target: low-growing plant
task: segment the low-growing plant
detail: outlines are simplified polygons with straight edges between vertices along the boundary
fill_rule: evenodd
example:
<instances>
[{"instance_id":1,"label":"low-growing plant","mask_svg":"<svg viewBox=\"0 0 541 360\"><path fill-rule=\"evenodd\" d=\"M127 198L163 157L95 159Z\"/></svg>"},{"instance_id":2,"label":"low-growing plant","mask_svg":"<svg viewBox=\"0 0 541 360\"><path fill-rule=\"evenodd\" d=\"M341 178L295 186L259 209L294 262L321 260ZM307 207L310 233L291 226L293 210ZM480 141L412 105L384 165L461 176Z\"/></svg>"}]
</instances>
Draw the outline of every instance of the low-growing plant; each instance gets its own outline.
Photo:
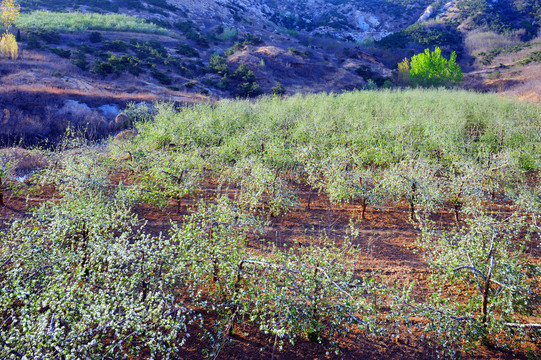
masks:
<instances>
[{"instance_id":1,"label":"low-growing plant","mask_svg":"<svg viewBox=\"0 0 541 360\"><path fill-rule=\"evenodd\" d=\"M189 57L192 57L199 58L200 56L199 52L194 48L187 44L178 44L175 48L178 54Z\"/></svg>"},{"instance_id":2,"label":"low-growing plant","mask_svg":"<svg viewBox=\"0 0 541 360\"><path fill-rule=\"evenodd\" d=\"M89 35L89 41L92 43L98 43L102 41L103 39L103 37L101 33L96 31L91 31Z\"/></svg>"},{"instance_id":3,"label":"low-growing plant","mask_svg":"<svg viewBox=\"0 0 541 360\"><path fill-rule=\"evenodd\" d=\"M63 58L69 59L71 56L71 50L67 49L57 48L50 48L50 51L59 56Z\"/></svg>"},{"instance_id":4,"label":"low-growing plant","mask_svg":"<svg viewBox=\"0 0 541 360\"><path fill-rule=\"evenodd\" d=\"M158 80L161 84L166 85L170 85L172 84L172 80L169 76L164 73L159 71L159 70L155 68L151 70L151 72L152 76Z\"/></svg>"},{"instance_id":5,"label":"low-growing plant","mask_svg":"<svg viewBox=\"0 0 541 360\"><path fill-rule=\"evenodd\" d=\"M7 155L3 155L0 159L0 206L4 206L4 190L7 189L8 178L13 175L14 163L12 159Z\"/></svg>"},{"instance_id":6,"label":"low-growing plant","mask_svg":"<svg viewBox=\"0 0 541 360\"><path fill-rule=\"evenodd\" d=\"M27 31L40 29L46 31L59 31L80 32L90 30L100 30L129 31L167 35L168 31L144 20L140 18L121 14L100 14L96 13L66 12L51 12L38 10L30 13L24 13L16 20L16 26Z\"/></svg>"}]
</instances>

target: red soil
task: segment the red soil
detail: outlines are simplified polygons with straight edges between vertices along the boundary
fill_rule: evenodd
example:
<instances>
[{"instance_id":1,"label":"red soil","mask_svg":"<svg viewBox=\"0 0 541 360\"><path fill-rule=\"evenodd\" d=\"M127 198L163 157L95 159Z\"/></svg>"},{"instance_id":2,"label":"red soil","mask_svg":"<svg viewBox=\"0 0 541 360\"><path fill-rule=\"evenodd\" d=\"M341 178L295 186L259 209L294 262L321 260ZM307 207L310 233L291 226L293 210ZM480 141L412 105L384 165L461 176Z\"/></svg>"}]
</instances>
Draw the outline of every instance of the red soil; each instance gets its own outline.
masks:
<instances>
[{"instance_id":1,"label":"red soil","mask_svg":"<svg viewBox=\"0 0 541 360\"><path fill-rule=\"evenodd\" d=\"M430 270L420 254L414 252L414 242L419 233L409 221L407 207L367 209L367 219L359 220L360 210L356 205L333 206L324 195L313 194L310 209L306 209L309 193L304 189L298 189L300 204L296 209L284 216L273 218L264 239L280 245L295 246L317 240L321 230L325 229L328 237L337 242L342 241L352 219L361 232L354 242L365 250L363 257L358 260L358 272L377 270L401 283L415 282L414 297L421 301L429 288L429 278ZM235 325L232 336L223 345L218 357L222 359L330 359L338 358L351 359L436 359L435 349L419 340L420 333L404 334L392 341L388 338L364 338L359 340L352 336L340 341L341 355L327 354L323 346L300 338L294 345L286 344L282 350L274 348L274 338L262 333L252 324ZM166 234L170 226L170 220L179 221L190 212L197 199L184 199L180 214L176 212L176 202L172 202L162 210L146 204L137 205L134 210L141 219L147 221L146 232ZM15 219L24 217L28 209L52 198L53 194L49 187L27 198L13 195L8 192L5 197L6 206L0 207L0 230L5 228L7 223ZM480 345L473 358L478 359L527 359L525 351L511 352ZM209 346L195 335L201 330L193 327L191 337L187 343L182 358L189 359L205 359L201 351ZM453 214L439 213L433 216L444 224L450 224L454 219ZM201 197L212 198L216 192L214 186L202 190ZM264 250L264 242L254 238L247 245ZM204 314L209 326L215 318L213 314ZM541 257L537 248L534 257ZM146 358L143 352L140 358Z\"/></svg>"}]
</instances>

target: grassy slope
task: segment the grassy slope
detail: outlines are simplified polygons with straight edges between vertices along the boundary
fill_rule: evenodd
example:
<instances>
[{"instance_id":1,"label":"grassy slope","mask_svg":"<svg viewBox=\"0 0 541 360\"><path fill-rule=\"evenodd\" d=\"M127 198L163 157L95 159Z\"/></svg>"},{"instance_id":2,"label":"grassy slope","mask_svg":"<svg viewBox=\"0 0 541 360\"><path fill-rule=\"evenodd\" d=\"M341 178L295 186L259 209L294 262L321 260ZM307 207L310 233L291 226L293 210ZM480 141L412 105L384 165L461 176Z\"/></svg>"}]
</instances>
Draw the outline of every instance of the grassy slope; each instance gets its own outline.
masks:
<instances>
[{"instance_id":1,"label":"grassy slope","mask_svg":"<svg viewBox=\"0 0 541 360\"><path fill-rule=\"evenodd\" d=\"M149 23L142 19L135 17L122 14L108 14L86 13L71 12L67 13L42 11L37 11L30 13L22 13L18 19L15 25L24 30L40 29L71 32L80 32L88 30L97 30L126 31L157 34L168 35L168 31L153 24Z\"/></svg>"},{"instance_id":2,"label":"grassy slope","mask_svg":"<svg viewBox=\"0 0 541 360\"><path fill-rule=\"evenodd\" d=\"M185 131L195 131L195 138L202 141L201 146L209 146L204 140L223 136L225 142L249 154L258 141L266 142L275 152L268 155L268 161L275 162L291 163L298 148L313 146L330 150L337 147L349 148L355 156L364 157L367 163L375 162L384 165L401 161L406 156L430 156L434 150L442 150L474 158L484 151L487 157L495 148L513 153L517 160L529 157L537 169L540 165L541 141L539 130L541 118L540 106L523 104L496 96L464 91L438 90L409 90L405 91L372 91L350 92L339 95L299 95L280 101L273 98L264 98L254 103L239 101L223 101L217 106L199 105L186 108L176 114L164 109L153 123L140 124L141 135L156 145L171 143L176 144L186 136ZM535 146L524 153L523 146ZM476 150L468 154L468 148Z\"/></svg>"}]
</instances>

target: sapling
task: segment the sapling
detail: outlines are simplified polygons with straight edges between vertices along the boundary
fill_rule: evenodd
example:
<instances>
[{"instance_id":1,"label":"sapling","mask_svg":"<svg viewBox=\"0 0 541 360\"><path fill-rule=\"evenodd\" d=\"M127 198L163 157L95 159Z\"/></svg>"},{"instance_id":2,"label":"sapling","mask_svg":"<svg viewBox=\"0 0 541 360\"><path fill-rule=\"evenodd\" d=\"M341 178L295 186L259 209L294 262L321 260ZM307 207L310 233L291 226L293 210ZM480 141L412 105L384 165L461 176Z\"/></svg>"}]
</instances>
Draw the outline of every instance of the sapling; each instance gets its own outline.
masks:
<instances>
[{"instance_id":1,"label":"sapling","mask_svg":"<svg viewBox=\"0 0 541 360\"><path fill-rule=\"evenodd\" d=\"M12 160L8 155L4 154L0 160L0 165L1 163L0 170L0 206L4 206L4 190L7 183L6 179L7 179L9 175L12 175L14 162Z\"/></svg>"},{"instance_id":2,"label":"sapling","mask_svg":"<svg viewBox=\"0 0 541 360\"><path fill-rule=\"evenodd\" d=\"M4 205L3 185L4 172L5 172L3 168L1 169L0 170L0 205Z\"/></svg>"},{"instance_id":3,"label":"sapling","mask_svg":"<svg viewBox=\"0 0 541 360\"><path fill-rule=\"evenodd\" d=\"M411 158L405 160L384 172L381 182L381 186L385 191L385 197L389 199L405 199L408 204L409 219L413 222L417 222L418 218L416 214L420 210L431 210L433 207L441 202L441 193L436 176L437 166L425 159L419 158L415 159Z\"/></svg>"},{"instance_id":4,"label":"sapling","mask_svg":"<svg viewBox=\"0 0 541 360\"><path fill-rule=\"evenodd\" d=\"M293 193L289 188L288 184L284 180L280 171L274 170L263 164L260 159L253 157L247 159L243 159L233 166L223 171L221 179L223 184L229 184L238 186L240 190L237 194L237 201L239 205L248 211L259 214L266 214L268 219L272 216L278 216L288 212L296 205L297 200Z\"/></svg>"},{"instance_id":5,"label":"sapling","mask_svg":"<svg viewBox=\"0 0 541 360\"><path fill-rule=\"evenodd\" d=\"M481 169L477 165L463 161L452 161L442 169L442 176L439 180L441 184L443 198L449 202L457 223L461 220L461 214L465 208L479 201L483 194L482 187L482 182L480 174Z\"/></svg>"},{"instance_id":6,"label":"sapling","mask_svg":"<svg viewBox=\"0 0 541 360\"><path fill-rule=\"evenodd\" d=\"M378 178L374 170L369 169L365 169L356 164L351 165L348 163L331 163L326 166L324 171L325 181L325 190L329 196L330 201L334 203L351 202L358 202L361 206L361 218L366 220L366 210L369 204L376 204L380 202L382 197L380 192L381 188L377 185Z\"/></svg>"},{"instance_id":7,"label":"sapling","mask_svg":"<svg viewBox=\"0 0 541 360\"><path fill-rule=\"evenodd\" d=\"M541 315L538 311L540 302L538 298L540 269L525 253L525 246L528 225L525 218L515 213L505 218L500 214L489 214L478 208L468 207L468 218L464 218L465 226L448 230L442 230L428 220L421 221L420 227L423 233L417 244L425 251L425 259L435 272L433 279L436 291L432 299L428 301L427 306L432 309L438 308L441 315L464 322L465 339L471 347L479 336L486 341L491 334L496 335L503 329L510 328L531 327L536 324L523 323L525 317L529 317L538 320ZM454 284L460 290L461 297L459 302L444 300ZM494 336L493 341L500 341Z\"/></svg>"}]
</instances>

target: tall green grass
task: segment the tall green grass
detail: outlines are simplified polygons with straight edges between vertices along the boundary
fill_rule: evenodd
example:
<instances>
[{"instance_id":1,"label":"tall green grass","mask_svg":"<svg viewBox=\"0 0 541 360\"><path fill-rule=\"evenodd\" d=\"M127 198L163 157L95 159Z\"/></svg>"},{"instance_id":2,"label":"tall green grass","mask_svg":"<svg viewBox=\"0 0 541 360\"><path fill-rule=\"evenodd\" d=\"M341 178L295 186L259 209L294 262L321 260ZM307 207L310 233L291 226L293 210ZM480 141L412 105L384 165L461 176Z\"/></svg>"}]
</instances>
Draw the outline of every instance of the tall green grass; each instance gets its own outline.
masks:
<instances>
[{"instance_id":1,"label":"tall green grass","mask_svg":"<svg viewBox=\"0 0 541 360\"><path fill-rule=\"evenodd\" d=\"M140 132L145 140L158 145L171 143L177 145L195 143L205 148L220 144L215 149L225 160L257 154L264 143L266 161L273 164L295 166L296 151L309 148L324 154L342 148L350 152L352 156L365 162L387 166L397 163L406 157L432 157L441 152L480 162L505 153L513 157L526 168L541 169L541 106L504 99L492 94L482 94L464 91L438 90L410 90L406 91L365 91L334 94L297 95L283 100L266 96L255 102L235 100L225 100L216 105L202 104L176 110L163 105L152 123L139 123Z\"/></svg>"},{"instance_id":2,"label":"tall green grass","mask_svg":"<svg viewBox=\"0 0 541 360\"><path fill-rule=\"evenodd\" d=\"M73 32L80 32L88 30L98 30L125 31L147 33L167 35L168 31L144 20L139 18L122 14L103 14L91 13L69 12L62 13L58 12L36 11L30 13L22 13L16 22L16 26L24 30L39 29Z\"/></svg>"}]
</instances>

